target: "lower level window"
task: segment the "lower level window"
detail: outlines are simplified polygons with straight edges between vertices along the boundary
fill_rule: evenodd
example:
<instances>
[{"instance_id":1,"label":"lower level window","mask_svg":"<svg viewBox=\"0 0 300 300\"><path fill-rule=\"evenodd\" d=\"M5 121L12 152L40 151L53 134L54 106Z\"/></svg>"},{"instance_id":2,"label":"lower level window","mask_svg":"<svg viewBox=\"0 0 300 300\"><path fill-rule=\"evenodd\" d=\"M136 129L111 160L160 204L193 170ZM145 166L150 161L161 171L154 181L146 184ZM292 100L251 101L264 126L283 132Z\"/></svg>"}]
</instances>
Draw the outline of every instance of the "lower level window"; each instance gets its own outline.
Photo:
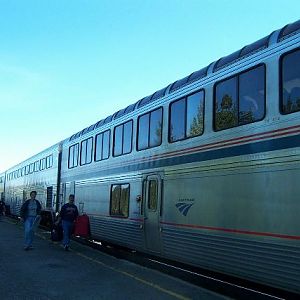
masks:
<instances>
[{"instance_id":1,"label":"lower level window","mask_svg":"<svg viewBox=\"0 0 300 300\"><path fill-rule=\"evenodd\" d=\"M111 186L110 209L110 215L115 216L128 217L129 207L129 203L130 185L128 184L116 184Z\"/></svg>"}]
</instances>

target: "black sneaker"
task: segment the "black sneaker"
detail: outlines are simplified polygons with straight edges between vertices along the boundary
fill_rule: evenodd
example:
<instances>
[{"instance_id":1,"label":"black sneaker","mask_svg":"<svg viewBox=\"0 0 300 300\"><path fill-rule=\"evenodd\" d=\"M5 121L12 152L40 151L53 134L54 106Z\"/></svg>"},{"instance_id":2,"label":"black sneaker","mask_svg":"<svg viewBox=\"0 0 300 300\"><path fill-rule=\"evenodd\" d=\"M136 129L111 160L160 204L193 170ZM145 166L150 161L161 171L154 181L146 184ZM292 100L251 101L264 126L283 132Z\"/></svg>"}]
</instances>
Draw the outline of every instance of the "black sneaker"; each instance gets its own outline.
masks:
<instances>
[{"instance_id":1,"label":"black sneaker","mask_svg":"<svg viewBox=\"0 0 300 300\"><path fill-rule=\"evenodd\" d=\"M69 251L69 246L67 245L65 245L64 248L65 251Z\"/></svg>"},{"instance_id":2,"label":"black sneaker","mask_svg":"<svg viewBox=\"0 0 300 300\"><path fill-rule=\"evenodd\" d=\"M26 251L27 251L31 248L29 246L25 246L24 249Z\"/></svg>"}]
</instances>

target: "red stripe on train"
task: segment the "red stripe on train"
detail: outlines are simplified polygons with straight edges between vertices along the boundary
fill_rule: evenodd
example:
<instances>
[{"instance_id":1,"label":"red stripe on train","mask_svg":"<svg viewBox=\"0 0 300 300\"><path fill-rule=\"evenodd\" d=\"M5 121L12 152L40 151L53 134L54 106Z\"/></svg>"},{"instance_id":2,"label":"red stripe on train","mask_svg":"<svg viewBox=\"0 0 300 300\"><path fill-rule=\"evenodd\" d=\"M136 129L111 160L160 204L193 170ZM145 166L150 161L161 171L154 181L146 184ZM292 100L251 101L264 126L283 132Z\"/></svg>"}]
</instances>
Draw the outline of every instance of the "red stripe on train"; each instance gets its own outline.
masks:
<instances>
[{"instance_id":1,"label":"red stripe on train","mask_svg":"<svg viewBox=\"0 0 300 300\"><path fill-rule=\"evenodd\" d=\"M262 236L279 238L283 239L287 239L300 240L300 236L288 235L284 234L280 234L265 232L260 232L250 231L244 230L232 229L217 227L204 226L198 225L186 224L182 224L167 222L160 222L161 224L173 226L178 227L183 227L199 229L203 229L216 231L220 231L234 233L240 234L255 235Z\"/></svg>"}]
</instances>

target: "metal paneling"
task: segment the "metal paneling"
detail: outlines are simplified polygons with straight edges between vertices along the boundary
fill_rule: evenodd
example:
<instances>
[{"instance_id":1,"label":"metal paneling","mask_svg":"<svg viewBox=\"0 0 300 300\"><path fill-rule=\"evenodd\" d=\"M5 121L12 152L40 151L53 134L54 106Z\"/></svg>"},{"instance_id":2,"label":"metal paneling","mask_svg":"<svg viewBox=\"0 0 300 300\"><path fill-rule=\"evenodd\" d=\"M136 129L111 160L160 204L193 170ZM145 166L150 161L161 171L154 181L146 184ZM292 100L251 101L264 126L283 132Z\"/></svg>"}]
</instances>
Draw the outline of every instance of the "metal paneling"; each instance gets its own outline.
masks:
<instances>
[{"instance_id":1,"label":"metal paneling","mask_svg":"<svg viewBox=\"0 0 300 300\"><path fill-rule=\"evenodd\" d=\"M143 230L138 222L135 222L125 219L124 220L115 218L102 218L98 217L90 216L90 226L93 237L97 239L115 243L123 246L127 246L133 249L142 249L144 246Z\"/></svg>"},{"instance_id":2,"label":"metal paneling","mask_svg":"<svg viewBox=\"0 0 300 300\"><path fill-rule=\"evenodd\" d=\"M168 226L164 226L162 235L164 256L171 258L201 267L206 267L212 270L245 278L257 282L266 284L277 287L287 288L295 292L300 292L300 245L293 244L293 245L277 243L275 239L271 241L240 238L237 236L211 234L173 228Z\"/></svg>"}]
</instances>

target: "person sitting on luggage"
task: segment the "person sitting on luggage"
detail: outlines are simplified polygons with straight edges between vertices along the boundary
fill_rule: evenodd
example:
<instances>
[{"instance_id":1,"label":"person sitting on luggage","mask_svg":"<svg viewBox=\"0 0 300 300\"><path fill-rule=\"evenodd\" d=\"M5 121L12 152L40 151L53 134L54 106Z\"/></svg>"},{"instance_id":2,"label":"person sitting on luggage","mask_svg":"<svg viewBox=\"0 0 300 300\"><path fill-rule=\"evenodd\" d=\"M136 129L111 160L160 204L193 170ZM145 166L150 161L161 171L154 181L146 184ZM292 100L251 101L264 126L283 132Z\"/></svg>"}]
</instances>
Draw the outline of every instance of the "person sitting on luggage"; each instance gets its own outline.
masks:
<instances>
[{"instance_id":1,"label":"person sitting on luggage","mask_svg":"<svg viewBox=\"0 0 300 300\"><path fill-rule=\"evenodd\" d=\"M63 234L63 245L65 250L68 251L69 249L70 240L70 236L71 236L74 224L74 222L78 216L79 215L77 206L74 204L75 198L74 194L70 194L69 197L69 202L63 205L59 214L59 217L56 223L57 224L59 224L60 220L62 222Z\"/></svg>"}]
</instances>

